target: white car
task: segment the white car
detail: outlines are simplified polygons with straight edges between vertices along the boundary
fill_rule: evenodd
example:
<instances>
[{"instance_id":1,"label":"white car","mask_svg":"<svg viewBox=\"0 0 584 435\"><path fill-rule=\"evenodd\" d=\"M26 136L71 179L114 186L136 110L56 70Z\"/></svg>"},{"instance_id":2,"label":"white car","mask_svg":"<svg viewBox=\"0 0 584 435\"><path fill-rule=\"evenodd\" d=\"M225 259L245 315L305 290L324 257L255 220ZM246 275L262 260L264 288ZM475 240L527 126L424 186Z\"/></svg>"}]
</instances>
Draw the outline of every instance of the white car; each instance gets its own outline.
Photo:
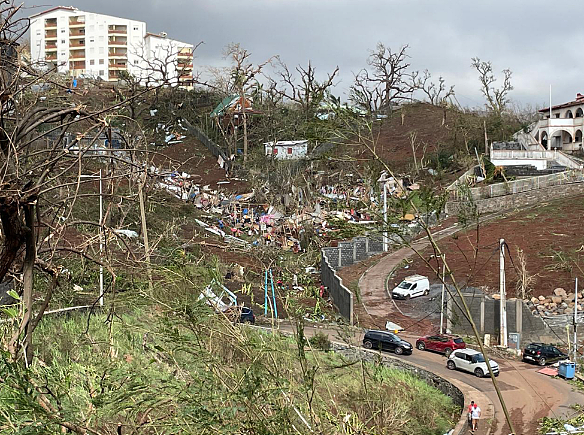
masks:
<instances>
[{"instance_id":1,"label":"white car","mask_svg":"<svg viewBox=\"0 0 584 435\"><path fill-rule=\"evenodd\" d=\"M428 295L429 293L429 281L427 277L419 275L413 275L407 277L397 286L392 290L391 295L393 299L409 299L417 296Z\"/></svg>"},{"instance_id":2,"label":"white car","mask_svg":"<svg viewBox=\"0 0 584 435\"><path fill-rule=\"evenodd\" d=\"M489 376L489 372L483 354L473 349L462 349L452 352L447 361L447 368L451 370L458 369L472 373L479 377ZM489 360L491 368L495 376L499 376L499 365L494 360L490 359Z\"/></svg>"}]
</instances>

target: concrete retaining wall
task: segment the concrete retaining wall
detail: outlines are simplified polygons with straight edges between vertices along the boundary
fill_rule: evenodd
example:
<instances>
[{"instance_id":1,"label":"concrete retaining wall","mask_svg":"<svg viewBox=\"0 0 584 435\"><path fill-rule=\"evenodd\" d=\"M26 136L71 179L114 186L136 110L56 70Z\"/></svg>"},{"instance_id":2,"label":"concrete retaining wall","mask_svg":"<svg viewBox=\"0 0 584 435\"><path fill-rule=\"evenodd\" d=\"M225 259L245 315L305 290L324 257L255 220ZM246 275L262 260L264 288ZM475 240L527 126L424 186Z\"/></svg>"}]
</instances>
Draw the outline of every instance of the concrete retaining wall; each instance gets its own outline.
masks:
<instances>
[{"instance_id":1,"label":"concrete retaining wall","mask_svg":"<svg viewBox=\"0 0 584 435\"><path fill-rule=\"evenodd\" d=\"M348 266L365 259L372 255L382 252L383 248L382 240L378 238L357 237L351 241L339 242L338 247L329 247L321 249L321 282L327 288L335 306L343 317L353 324L354 295L347 287L343 285L342 280L335 272L343 267Z\"/></svg>"},{"instance_id":2,"label":"concrete retaining wall","mask_svg":"<svg viewBox=\"0 0 584 435\"><path fill-rule=\"evenodd\" d=\"M580 194L584 192L584 182L575 182L573 183L541 188L519 193L510 192L506 195L483 199L478 199L474 201L479 213L486 213L517 208L537 204L543 201L547 201L559 198ZM446 210L448 214L456 214L466 203L459 201L452 201L447 203Z\"/></svg>"},{"instance_id":3,"label":"concrete retaining wall","mask_svg":"<svg viewBox=\"0 0 584 435\"><path fill-rule=\"evenodd\" d=\"M519 299L510 299L506 301L507 317L507 329L509 333L520 333L520 347L529 342L547 342L556 343L564 339L566 332L565 326L570 325L571 319L567 316L555 316L559 319L545 318L533 313L533 309L525 302ZM479 333L484 337L484 334L490 334L493 340L498 343L500 331L500 301L478 292L463 294ZM448 329L454 333L466 335L474 335L470 324L456 303L450 297L447 302L447 309ZM453 299L459 301L458 296Z\"/></svg>"},{"instance_id":4,"label":"concrete retaining wall","mask_svg":"<svg viewBox=\"0 0 584 435\"><path fill-rule=\"evenodd\" d=\"M342 280L336 273L334 268L331 265L323 249L321 260L321 282L326 286L335 306L339 311L339 313L353 325L354 319L354 295L348 288L343 285Z\"/></svg>"}]
</instances>

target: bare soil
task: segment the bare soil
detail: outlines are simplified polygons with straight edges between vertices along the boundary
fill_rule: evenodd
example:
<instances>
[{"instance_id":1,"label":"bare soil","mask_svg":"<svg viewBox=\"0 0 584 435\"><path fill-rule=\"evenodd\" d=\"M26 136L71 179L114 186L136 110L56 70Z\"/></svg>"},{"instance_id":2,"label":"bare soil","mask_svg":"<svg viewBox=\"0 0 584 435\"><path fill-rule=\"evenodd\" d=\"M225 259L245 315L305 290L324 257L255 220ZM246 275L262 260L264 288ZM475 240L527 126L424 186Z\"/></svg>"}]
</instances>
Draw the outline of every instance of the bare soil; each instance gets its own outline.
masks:
<instances>
[{"instance_id":1,"label":"bare soil","mask_svg":"<svg viewBox=\"0 0 584 435\"><path fill-rule=\"evenodd\" d=\"M537 207L504 215L502 219L481 225L478 229L472 228L439 241L438 244L442 252L446 253L446 258L458 281L469 286L482 288L488 293L497 293L499 286L499 239L504 239L507 244L505 270L508 297L518 297L516 287L521 266L519 256L520 249L525 257L525 267L529 275L534 276L531 292L533 296L550 295L555 288L561 287L569 291L574 288L574 278L582 274L580 269L584 267L584 232L581 219L584 212L584 195L559 199L555 201L541 204ZM436 274L429 265L437 269L437 263L432 250L426 249L420 252L428 264L416 255L407 268L401 267L390 281L390 284L397 283L406 276L416 273L429 276L432 282L438 282Z\"/></svg>"},{"instance_id":2,"label":"bare soil","mask_svg":"<svg viewBox=\"0 0 584 435\"><path fill-rule=\"evenodd\" d=\"M453 142L453 125L459 115L455 112L425 103L416 103L405 106L374 126L374 134L376 138L375 149L376 154L398 174L405 173L411 176L414 169L414 154L419 165L420 160L438 152L442 149L451 149ZM463 171L456 170L448 173L444 173L441 179L428 175L427 171L422 171L414 177L416 181L423 180L428 183L438 186L448 185L457 178ZM349 154L363 164L374 157L364 144L347 147ZM413 137L415 151L411 146Z\"/></svg>"},{"instance_id":3,"label":"bare soil","mask_svg":"<svg viewBox=\"0 0 584 435\"><path fill-rule=\"evenodd\" d=\"M218 190L222 190L233 193L245 193L249 191L249 185L244 181L227 178L224 170L218 165L217 160L204 145L194 138L188 136L180 143L172 144L165 148L160 149L157 154L153 157L153 163L158 167L163 169L184 172L192 176L195 183L203 185L209 185L211 189ZM229 184L218 184L216 183L229 181Z\"/></svg>"}]
</instances>

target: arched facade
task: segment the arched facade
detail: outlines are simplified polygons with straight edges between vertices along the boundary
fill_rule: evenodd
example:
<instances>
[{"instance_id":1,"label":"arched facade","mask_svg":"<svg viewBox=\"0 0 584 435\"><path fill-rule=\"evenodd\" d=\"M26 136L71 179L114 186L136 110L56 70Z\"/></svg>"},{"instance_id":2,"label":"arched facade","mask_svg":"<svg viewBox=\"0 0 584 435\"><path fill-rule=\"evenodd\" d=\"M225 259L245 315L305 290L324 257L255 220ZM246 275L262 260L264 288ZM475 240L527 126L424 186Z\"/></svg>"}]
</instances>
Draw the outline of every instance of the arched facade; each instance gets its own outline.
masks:
<instances>
[{"instance_id":1,"label":"arched facade","mask_svg":"<svg viewBox=\"0 0 584 435\"><path fill-rule=\"evenodd\" d=\"M564 129L557 129L550 135L550 141L551 149L562 149L562 150L571 148L572 142L573 142L573 138L572 134L568 131Z\"/></svg>"},{"instance_id":2,"label":"arched facade","mask_svg":"<svg viewBox=\"0 0 584 435\"><path fill-rule=\"evenodd\" d=\"M537 124L534 130L531 131L532 136L543 148L550 149L558 149L569 152L581 150L583 146L584 120L584 95L579 93L573 101L551 107L551 113L549 108L540 110L540 113L543 118Z\"/></svg>"},{"instance_id":3,"label":"arched facade","mask_svg":"<svg viewBox=\"0 0 584 435\"><path fill-rule=\"evenodd\" d=\"M548 143L548 136L546 131L543 131L541 135L541 137L540 142L543 147L547 149Z\"/></svg>"}]
</instances>

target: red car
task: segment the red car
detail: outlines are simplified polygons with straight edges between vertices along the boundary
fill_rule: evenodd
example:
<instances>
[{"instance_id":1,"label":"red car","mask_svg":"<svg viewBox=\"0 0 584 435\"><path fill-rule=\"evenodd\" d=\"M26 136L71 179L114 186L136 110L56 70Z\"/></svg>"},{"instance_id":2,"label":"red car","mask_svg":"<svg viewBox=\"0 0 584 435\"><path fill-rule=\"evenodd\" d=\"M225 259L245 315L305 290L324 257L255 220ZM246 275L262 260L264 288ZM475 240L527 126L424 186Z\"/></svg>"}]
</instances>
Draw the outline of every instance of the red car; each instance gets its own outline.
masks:
<instances>
[{"instance_id":1,"label":"red car","mask_svg":"<svg viewBox=\"0 0 584 435\"><path fill-rule=\"evenodd\" d=\"M442 353L449 357L453 350L462 349L466 348L466 345L463 339L458 336L446 334L437 334L419 338L416 342L416 348L420 350L430 350Z\"/></svg>"}]
</instances>

